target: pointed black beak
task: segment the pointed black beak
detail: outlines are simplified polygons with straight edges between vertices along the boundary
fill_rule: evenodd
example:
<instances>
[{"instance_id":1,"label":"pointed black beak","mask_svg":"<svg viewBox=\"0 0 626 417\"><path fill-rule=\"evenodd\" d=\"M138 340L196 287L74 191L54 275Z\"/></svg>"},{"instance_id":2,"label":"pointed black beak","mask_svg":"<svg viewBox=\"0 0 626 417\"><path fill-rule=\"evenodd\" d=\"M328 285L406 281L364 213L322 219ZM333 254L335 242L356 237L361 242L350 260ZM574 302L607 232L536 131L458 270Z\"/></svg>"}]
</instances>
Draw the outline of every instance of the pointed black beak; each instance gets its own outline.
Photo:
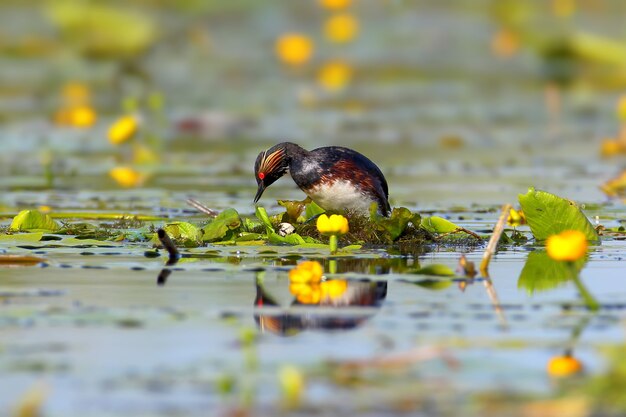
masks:
<instances>
[{"instance_id":1,"label":"pointed black beak","mask_svg":"<svg viewBox=\"0 0 626 417\"><path fill-rule=\"evenodd\" d=\"M265 189L263 182L260 182L258 186L258 189L254 199L254 203L256 204L261 197Z\"/></svg>"}]
</instances>

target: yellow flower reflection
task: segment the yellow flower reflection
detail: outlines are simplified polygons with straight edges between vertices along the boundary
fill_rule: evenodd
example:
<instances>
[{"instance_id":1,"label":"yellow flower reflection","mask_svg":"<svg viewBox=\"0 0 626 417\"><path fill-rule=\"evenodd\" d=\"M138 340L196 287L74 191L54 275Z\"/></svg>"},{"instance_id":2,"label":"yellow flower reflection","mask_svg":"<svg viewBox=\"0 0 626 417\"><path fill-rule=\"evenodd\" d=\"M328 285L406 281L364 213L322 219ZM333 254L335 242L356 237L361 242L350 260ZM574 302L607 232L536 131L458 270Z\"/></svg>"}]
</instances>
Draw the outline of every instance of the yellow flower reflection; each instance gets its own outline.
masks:
<instances>
[{"instance_id":1,"label":"yellow flower reflection","mask_svg":"<svg viewBox=\"0 0 626 417\"><path fill-rule=\"evenodd\" d=\"M318 0L320 5L324 8L331 10L340 10L349 7L352 2L352 0Z\"/></svg>"},{"instance_id":2,"label":"yellow flower reflection","mask_svg":"<svg viewBox=\"0 0 626 417\"><path fill-rule=\"evenodd\" d=\"M339 90L347 86L351 81L353 72L351 67L346 63L342 61L333 61L326 64L319 70L317 78L319 84L328 91L334 91Z\"/></svg>"},{"instance_id":3,"label":"yellow flower reflection","mask_svg":"<svg viewBox=\"0 0 626 417\"><path fill-rule=\"evenodd\" d=\"M297 267L289 271L289 278L291 283L319 283L321 280L323 272L323 267L319 262L315 261L306 261L297 265Z\"/></svg>"},{"instance_id":4,"label":"yellow flower reflection","mask_svg":"<svg viewBox=\"0 0 626 417\"><path fill-rule=\"evenodd\" d=\"M307 283L292 283L289 287L290 292L296 297L296 300L302 304L319 304L322 296L321 287L318 283L311 284Z\"/></svg>"},{"instance_id":5,"label":"yellow flower reflection","mask_svg":"<svg viewBox=\"0 0 626 417\"><path fill-rule=\"evenodd\" d=\"M142 185L145 179L144 175L143 175L132 168L123 166L112 168L109 172L109 176L115 180L120 186L127 188L136 187Z\"/></svg>"},{"instance_id":6,"label":"yellow flower reflection","mask_svg":"<svg viewBox=\"0 0 626 417\"><path fill-rule=\"evenodd\" d=\"M325 214L323 214L318 217L317 222L317 228L320 233L327 235L342 235L348 232L349 230L348 220L343 216L334 214L329 217Z\"/></svg>"},{"instance_id":7,"label":"yellow flower reflection","mask_svg":"<svg viewBox=\"0 0 626 417\"><path fill-rule=\"evenodd\" d=\"M550 359L547 365L547 372L550 376L559 378L571 376L579 373L583 370L583 366L581 362L577 359L569 355L565 355L561 356L556 356Z\"/></svg>"},{"instance_id":8,"label":"yellow flower reflection","mask_svg":"<svg viewBox=\"0 0 626 417\"><path fill-rule=\"evenodd\" d=\"M138 129L138 121L136 117L131 115L127 115L122 117L118 119L113 123L109 129L108 134L109 141L114 145L118 145L127 141L133 137L136 133Z\"/></svg>"},{"instance_id":9,"label":"yellow flower reflection","mask_svg":"<svg viewBox=\"0 0 626 417\"><path fill-rule=\"evenodd\" d=\"M308 37L304 35L296 33L288 33L278 38L275 47L275 51L279 59L286 64L296 66L305 64L311 59L314 49L313 41Z\"/></svg>"},{"instance_id":10,"label":"yellow flower reflection","mask_svg":"<svg viewBox=\"0 0 626 417\"><path fill-rule=\"evenodd\" d=\"M336 43L346 43L352 41L357 36L359 29L359 23L356 17L350 14L343 13L331 16L326 21L323 29L325 37L330 41Z\"/></svg>"},{"instance_id":11,"label":"yellow flower reflection","mask_svg":"<svg viewBox=\"0 0 626 417\"><path fill-rule=\"evenodd\" d=\"M329 281L325 281L320 284L321 298L322 300L327 299L331 300L335 300L343 296L346 291L348 287L348 281L343 279L334 279Z\"/></svg>"},{"instance_id":12,"label":"yellow flower reflection","mask_svg":"<svg viewBox=\"0 0 626 417\"><path fill-rule=\"evenodd\" d=\"M588 247L588 243L585 234L579 231L573 230L567 230L555 235L550 236L546 243L546 249L549 256L553 259L559 261L568 261L573 262L585 256Z\"/></svg>"}]
</instances>

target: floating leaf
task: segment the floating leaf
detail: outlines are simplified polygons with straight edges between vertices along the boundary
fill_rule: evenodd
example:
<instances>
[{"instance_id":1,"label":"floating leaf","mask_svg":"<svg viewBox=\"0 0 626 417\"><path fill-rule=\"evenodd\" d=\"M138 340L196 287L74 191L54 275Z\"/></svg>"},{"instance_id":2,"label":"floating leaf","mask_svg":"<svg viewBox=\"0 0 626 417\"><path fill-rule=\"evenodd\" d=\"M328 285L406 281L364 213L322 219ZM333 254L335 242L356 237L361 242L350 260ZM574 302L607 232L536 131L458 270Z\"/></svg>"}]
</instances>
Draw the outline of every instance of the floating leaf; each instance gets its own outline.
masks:
<instances>
[{"instance_id":1,"label":"floating leaf","mask_svg":"<svg viewBox=\"0 0 626 417\"><path fill-rule=\"evenodd\" d=\"M441 217L437 216L431 216L421 220L421 227L431 233L441 234L448 233L452 233L456 231L461 229L461 227Z\"/></svg>"},{"instance_id":2,"label":"floating leaf","mask_svg":"<svg viewBox=\"0 0 626 417\"><path fill-rule=\"evenodd\" d=\"M0 266L26 266L35 265L45 261L45 259L29 255L0 255Z\"/></svg>"},{"instance_id":3,"label":"floating leaf","mask_svg":"<svg viewBox=\"0 0 626 417\"><path fill-rule=\"evenodd\" d=\"M32 231L53 232L59 229L59 225L46 214L44 214L36 210L23 210L14 218L10 226L10 230L17 231Z\"/></svg>"},{"instance_id":4,"label":"floating leaf","mask_svg":"<svg viewBox=\"0 0 626 417\"><path fill-rule=\"evenodd\" d=\"M522 288L527 290L529 294L539 291L544 291L552 289L564 284L569 281L580 272L586 263L586 259L581 259L571 264L564 262L556 261L550 258L544 250L529 253L528 257L519 277L518 282L518 288Z\"/></svg>"},{"instance_id":5,"label":"floating leaf","mask_svg":"<svg viewBox=\"0 0 626 417\"><path fill-rule=\"evenodd\" d=\"M586 238L590 241L599 242L599 238L597 232L587 218L575 203L544 191L536 190L531 187L527 194L518 196L520 204L525 215L528 224L534 237L538 241L544 241L550 236L568 230L576 230L585 234Z\"/></svg>"},{"instance_id":6,"label":"floating leaf","mask_svg":"<svg viewBox=\"0 0 626 417\"><path fill-rule=\"evenodd\" d=\"M41 240L43 236L43 232L34 232L30 233L11 234L7 235L0 235L0 242L14 242L18 243L22 242L37 242Z\"/></svg>"},{"instance_id":7,"label":"floating leaf","mask_svg":"<svg viewBox=\"0 0 626 417\"><path fill-rule=\"evenodd\" d=\"M198 244L202 241L203 233L197 226L187 222L172 222L165 225L163 229L171 238L185 246L190 247L198 246Z\"/></svg>"},{"instance_id":8,"label":"floating leaf","mask_svg":"<svg viewBox=\"0 0 626 417\"><path fill-rule=\"evenodd\" d=\"M431 264L412 272L415 274L423 275L442 276L454 276L456 272L446 265L440 264Z\"/></svg>"},{"instance_id":9,"label":"floating leaf","mask_svg":"<svg viewBox=\"0 0 626 417\"><path fill-rule=\"evenodd\" d=\"M237 211L231 208L230 208L223 211L212 221L202 229L204 233L202 239L205 242L212 242L222 240L233 240L236 234L233 231L241 226L241 219Z\"/></svg>"}]
</instances>

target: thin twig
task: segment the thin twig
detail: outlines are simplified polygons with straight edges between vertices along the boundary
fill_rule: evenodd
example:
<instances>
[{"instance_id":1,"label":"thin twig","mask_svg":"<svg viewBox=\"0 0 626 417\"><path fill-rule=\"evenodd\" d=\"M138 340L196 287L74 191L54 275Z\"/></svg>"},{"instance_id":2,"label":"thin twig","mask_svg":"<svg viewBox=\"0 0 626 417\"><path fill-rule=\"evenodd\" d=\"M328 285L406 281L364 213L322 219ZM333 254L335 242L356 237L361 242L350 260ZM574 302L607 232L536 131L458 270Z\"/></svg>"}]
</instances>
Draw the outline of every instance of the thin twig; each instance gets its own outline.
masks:
<instances>
[{"instance_id":1,"label":"thin twig","mask_svg":"<svg viewBox=\"0 0 626 417\"><path fill-rule=\"evenodd\" d=\"M185 201L188 202L186 203L195 208L199 211L204 213L211 217L216 217L219 213L219 212L208 207L198 201L194 199L189 199Z\"/></svg>"},{"instance_id":2,"label":"thin twig","mask_svg":"<svg viewBox=\"0 0 626 417\"><path fill-rule=\"evenodd\" d=\"M486 248L481 262L480 269L481 274L486 278L489 278L488 268L491 258L495 253L497 245L504 230L504 227L509 215L510 211L512 207L510 204L505 204L502 208L500 216L494 228L493 233Z\"/></svg>"}]
</instances>

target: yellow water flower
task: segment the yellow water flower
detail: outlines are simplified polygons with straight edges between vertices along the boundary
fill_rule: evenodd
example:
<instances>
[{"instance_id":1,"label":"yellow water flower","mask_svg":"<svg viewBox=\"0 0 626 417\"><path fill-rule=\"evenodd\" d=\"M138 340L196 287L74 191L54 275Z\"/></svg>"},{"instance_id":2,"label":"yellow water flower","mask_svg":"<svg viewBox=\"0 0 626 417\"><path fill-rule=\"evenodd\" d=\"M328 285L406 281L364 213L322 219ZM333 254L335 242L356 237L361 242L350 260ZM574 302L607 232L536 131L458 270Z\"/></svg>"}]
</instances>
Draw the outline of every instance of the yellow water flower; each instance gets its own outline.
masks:
<instances>
[{"instance_id":1,"label":"yellow water flower","mask_svg":"<svg viewBox=\"0 0 626 417\"><path fill-rule=\"evenodd\" d=\"M340 90L350 83L353 72L351 67L346 63L342 61L333 61L325 64L319 71L317 77L318 83L327 90L332 91Z\"/></svg>"},{"instance_id":2,"label":"yellow water flower","mask_svg":"<svg viewBox=\"0 0 626 417\"><path fill-rule=\"evenodd\" d=\"M108 137L110 142L115 145L118 145L131 139L136 133L138 129L138 121L136 117L131 115L127 115L119 118L113 123L108 132Z\"/></svg>"},{"instance_id":3,"label":"yellow water flower","mask_svg":"<svg viewBox=\"0 0 626 417\"><path fill-rule=\"evenodd\" d=\"M566 377L574 375L580 373L583 369L583 365L579 360L575 358L570 355L564 355L562 356L556 356L550 359L547 365L547 372L550 376L555 377Z\"/></svg>"},{"instance_id":4,"label":"yellow water flower","mask_svg":"<svg viewBox=\"0 0 626 417\"><path fill-rule=\"evenodd\" d=\"M293 269L289 272L289 278L291 283L319 283L321 280L323 272L323 267L319 262L315 261L306 261L297 265L297 267Z\"/></svg>"},{"instance_id":5,"label":"yellow water flower","mask_svg":"<svg viewBox=\"0 0 626 417\"><path fill-rule=\"evenodd\" d=\"M517 227L521 225L526 224L526 219L524 214L522 210L515 210L514 208L510 208L509 216L507 220L508 225L512 226L513 227Z\"/></svg>"},{"instance_id":6,"label":"yellow water flower","mask_svg":"<svg viewBox=\"0 0 626 417\"><path fill-rule=\"evenodd\" d=\"M342 235L348 232L349 230L348 220L343 216L334 214L329 217L325 214L323 214L318 217L317 222L317 228L320 233L327 235Z\"/></svg>"},{"instance_id":7,"label":"yellow water flower","mask_svg":"<svg viewBox=\"0 0 626 417\"><path fill-rule=\"evenodd\" d=\"M279 59L283 62L290 65L301 65L307 63L312 57L314 50L314 45L312 40L307 36L297 33L287 33L278 38L275 47L275 51Z\"/></svg>"},{"instance_id":8,"label":"yellow water flower","mask_svg":"<svg viewBox=\"0 0 626 417\"><path fill-rule=\"evenodd\" d=\"M340 43L346 43L352 41L357 36L359 29L359 23L356 17L347 13L343 13L341 14L336 14L328 18L325 23L323 29L325 37L331 42Z\"/></svg>"},{"instance_id":9,"label":"yellow water flower","mask_svg":"<svg viewBox=\"0 0 626 417\"><path fill-rule=\"evenodd\" d=\"M321 295L321 299L327 298L333 300L339 298L347 291L348 285L348 281L343 279L333 279L335 280L325 281L320 284Z\"/></svg>"},{"instance_id":10,"label":"yellow water flower","mask_svg":"<svg viewBox=\"0 0 626 417\"><path fill-rule=\"evenodd\" d=\"M602 141L600 150L601 156L607 158L626 153L626 142L616 139L607 138Z\"/></svg>"},{"instance_id":11,"label":"yellow water flower","mask_svg":"<svg viewBox=\"0 0 626 417\"><path fill-rule=\"evenodd\" d=\"M109 176L115 180L120 186L128 188L133 187L141 186L145 178L143 175L132 168L123 166L112 168L109 172Z\"/></svg>"},{"instance_id":12,"label":"yellow water flower","mask_svg":"<svg viewBox=\"0 0 626 417\"><path fill-rule=\"evenodd\" d=\"M584 233L576 230L567 230L555 235L549 237L546 243L546 249L549 256L553 259L559 261L575 261L585 256L588 246L587 238Z\"/></svg>"},{"instance_id":13,"label":"yellow water flower","mask_svg":"<svg viewBox=\"0 0 626 417\"><path fill-rule=\"evenodd\" d=\"M339 10L344 9L350 6L352 2L352 0L318 0L319 4L324 8L331 10Z\"/></svg>"}]
</instances>

